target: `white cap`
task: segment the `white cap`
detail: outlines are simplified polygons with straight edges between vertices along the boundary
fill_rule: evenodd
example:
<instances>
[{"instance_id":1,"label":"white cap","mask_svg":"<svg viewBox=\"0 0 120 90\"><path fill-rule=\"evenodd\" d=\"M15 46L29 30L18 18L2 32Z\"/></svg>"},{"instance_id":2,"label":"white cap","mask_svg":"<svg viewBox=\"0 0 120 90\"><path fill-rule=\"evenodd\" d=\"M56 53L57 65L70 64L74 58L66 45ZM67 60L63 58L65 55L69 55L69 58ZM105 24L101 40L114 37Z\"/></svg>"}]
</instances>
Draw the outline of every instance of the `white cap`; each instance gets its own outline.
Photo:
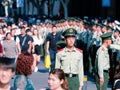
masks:
<instances>
[{"instance_id":1,"label":"white cap","mask_svg":"<svg viewBox=\"0 0 120 90\"><path fill-rule=\"evenodd\" d=\"M120 22L117 20L115 20L114 23L118 25L120 25Z\"/></svg>"}]
</instances>

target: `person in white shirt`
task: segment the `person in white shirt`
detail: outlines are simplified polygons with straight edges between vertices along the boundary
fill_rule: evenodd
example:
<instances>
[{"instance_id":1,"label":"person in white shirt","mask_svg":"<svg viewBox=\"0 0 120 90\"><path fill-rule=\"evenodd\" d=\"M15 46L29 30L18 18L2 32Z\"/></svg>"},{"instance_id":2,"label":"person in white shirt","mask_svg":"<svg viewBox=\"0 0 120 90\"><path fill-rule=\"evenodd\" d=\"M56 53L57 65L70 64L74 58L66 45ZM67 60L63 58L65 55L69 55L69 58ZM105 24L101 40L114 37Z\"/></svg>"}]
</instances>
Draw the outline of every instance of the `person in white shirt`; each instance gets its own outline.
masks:
<instances>
[{"instance_id":1,"label":"person in white shirt","mask_svg":"<svg viewBox=\"0 0 120 90\"><path fill-rule=\"evenodd\" d=\"M38 70L37 65L39 64L41 55L41 51L40 47L43 43L44 41L40 35L39 34L38 30L34 29L33 32L33 37L32 35L33 39L33 47L32 51L34 58L35 64L34 62L35 66L36 66L34 71L37 72Z\"/></svg>"}]
</instances>

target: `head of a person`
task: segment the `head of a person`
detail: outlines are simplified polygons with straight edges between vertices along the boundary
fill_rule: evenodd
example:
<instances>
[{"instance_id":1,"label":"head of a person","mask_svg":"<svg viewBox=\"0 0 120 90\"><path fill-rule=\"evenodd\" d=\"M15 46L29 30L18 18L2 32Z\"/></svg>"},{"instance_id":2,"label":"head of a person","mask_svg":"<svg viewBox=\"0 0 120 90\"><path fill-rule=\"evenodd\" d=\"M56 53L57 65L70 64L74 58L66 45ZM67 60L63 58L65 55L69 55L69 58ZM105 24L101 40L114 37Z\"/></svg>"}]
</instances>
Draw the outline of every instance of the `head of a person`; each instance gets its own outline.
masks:
<instances>
[{"instance_id":1,"label":"head of a person","mask_svg":"<svg viewBox=\"0 0 120 90\"><path fill-rule=\"evenodd\" d=\"M9 32L7 33L6 34L6 40L11 40L11 33Z\"/></svg>"},{"instance_id":2,"label":"head of a person","mask_svg":"<svg viewBox=\"0 0 120 90\"><path fill-rule=\"evenodd\" d=\"M114 36L115 38L119 37L120 33L120 30L116 28L116 30L114 32Z\"/></svg>"},{"instance_id":3,"label":"head of a person","mask_svg":"<svg viewBox=\"0 0 120 90\"><path fill-rule=\"evenodd\" d=\"M33 35L34 35L38 36L39 34L38 30L36 29L33 30Z\"/></svg>"},{"instance_id":4,"label":"head of a person","mask_svg":"<svg viewBox=\"0 0 120 90\"><path fill-rule=\"evenodd\" d=\"M9 58L5 57L0 57L0 84L5 85L9 84L10 80L11 80L15 73L16 66L14 62L13 64L13 60Z\"/></svg>"},{"instance_id":5,"label":"head of a person","mask_svg":"<svg viewBox=\"0 0 120 90\"><path fill-rule=\"evenodd\" d=\"M54 24L52 27L52 33L56 33L57 32L57 28Z\"/></svg>"},{"instance_id":6,"label":"head of a person","mask_svg":"<svg viewBox=\"0 0 120 90\"><path fill-rule=\"evenodd\" d=\"M50 89L51 90L58 90L62 88L62 89L67 90L68 90L68 83L66 79L65 78L65 74L63 70L59 69L56 69L52 70L49 74L48 81L48 85Z\"/></svg>"},{"instance_id":7,"label":"head of a person","mask_svg":"<svg viewBox=\"0 0 120 90\"><path fill-rule=\"evenodd\" d=\"M75 29L71 28L70 28L66 30L65 30L62 35L63 35L66 43L67 48L68 47L73 47L75 42L75 39L77 32Z\"/></svg>"},{"instance_id":8,"label":"head of a person","mask_svg":"<svg viewBox=\"0 0 120 90\"><path fill-rule=\"evenodd\" d=\"M107 29L105 25L102 25L102 27L101 31L104 33L108 32L107 31Z\"/></svg>"},{"instance_id":9,"label":"head of a person","mask_svg":"<svg viewBox=\"0 0 120 90\"><path fill-rule=\"evenodd\" d=\"M33 70L33 62L34 60L32 55L27 53L22 53L18 56L16 64L16 74L19 75L23 75L27 76L31 74Z\"/></svg>"},{"instance_id":10,"label":"head of a person","mask_svg":"<svg viewBox=\"0 0 120 90\"><path fill-rule=\"evenodd\" d=\"M11 28L11 33L12 37L15 36L16 32L16 29L14 27L12 30Z\"/></svg>"},{"instance_id":11,"label":"head of a person","mask_svg":"<svg viewBox=\"0 0 120 90\"><path fill-rule=\"evenodd\" d=\"M21 29L21 33L22 35L26 34L26 31L24 26L21 26L20 29Z\"/></svg>"},{"instance_id":12,"label":"head of a person","mask_svg":"<svg viewBox=\"0 0 120 90\"><path fill-rule=\"evenodd\" d=\"M112 39L111 35L112 37L112 32L108 32L100 36L102 39L102 43L107 45L108 46L112 43Z\"/></svg>"},{"instance_id":13,"label":"head of a person","mask_svg":"<svg viewBox=\"0 0 120 90\"><path fill-rule=\"evenodd\" d=\"M26 29L26 33L27 35L32 36L32 33L30 29Z\"/></svg>"}]
</instances>

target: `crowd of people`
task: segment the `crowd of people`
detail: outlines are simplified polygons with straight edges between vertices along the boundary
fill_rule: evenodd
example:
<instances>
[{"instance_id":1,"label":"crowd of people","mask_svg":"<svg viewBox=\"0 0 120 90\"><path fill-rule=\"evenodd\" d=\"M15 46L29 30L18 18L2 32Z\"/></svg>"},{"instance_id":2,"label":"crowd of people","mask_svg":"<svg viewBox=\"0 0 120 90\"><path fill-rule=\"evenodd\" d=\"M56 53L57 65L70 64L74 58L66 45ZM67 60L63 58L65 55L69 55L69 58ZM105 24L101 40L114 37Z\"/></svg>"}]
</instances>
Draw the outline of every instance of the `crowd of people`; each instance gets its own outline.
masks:
<instances>
[{"instance_id":1,"label":"crowd of people","mask_svg":"<svg viewBox=\"0 0 120 90\"><path fill-rule=\"evenodd\" d=\"M11 59L11 63L16 64L16 70L15 74L14 87L19 89L22 90L35 90L34 86L28 77L28 76L32 74L32 71L36 72L38 71L38 67L37 66L40 62L41 57L43 57L48 54L50 55L51 64L49 77L48 80L48 84L51 90L82 90L83 82L84 75L88 75L95 79L97 90L107 90L107 86L109 81L111 84L113 89L119 88L119 81L118 83L116 82L120 80L119 69L117 68L120 68L118 63L120 59L120 46L119 48L120 42L120 23L118 20L93 18L80 18L76 17L74 18L73 17L66 19L56 20L44 19L46 20L34 19L32 23L30 20L28 20L20 19L16 20L8 18L7 21L3 18L0 19L0 57L5 57ZM0 72L1 70L2 65L0 66ZM57 79L59 81L56 81L56 77ZM0 62L2 62L1 58ZM117 85L115 86L116 83Z\"/></svg>"}]
</instances>

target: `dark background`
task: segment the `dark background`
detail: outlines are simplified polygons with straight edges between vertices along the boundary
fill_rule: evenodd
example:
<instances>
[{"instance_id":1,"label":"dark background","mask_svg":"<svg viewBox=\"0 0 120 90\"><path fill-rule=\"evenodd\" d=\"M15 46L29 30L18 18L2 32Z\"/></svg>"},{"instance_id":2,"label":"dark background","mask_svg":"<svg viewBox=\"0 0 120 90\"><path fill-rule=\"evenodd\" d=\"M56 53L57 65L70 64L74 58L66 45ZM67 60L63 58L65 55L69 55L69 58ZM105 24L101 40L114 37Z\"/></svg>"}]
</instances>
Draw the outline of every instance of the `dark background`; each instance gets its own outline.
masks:
<instances>
[{"instance_id":1,"label":"dark background","mask_svg":"<svg viewBox=\"0 0 120 90\"><path fill-rule=\"evenodd\" d=\"M102 7L102 0L71 0L68 7L69 7L69 16L77 16L84 17L82 16L97 17L106 17L104 18L108 17L111 17L116 19L120 19L120 0L111 0L111 6L109 7Z\"/></svg>"}]
</instances>

